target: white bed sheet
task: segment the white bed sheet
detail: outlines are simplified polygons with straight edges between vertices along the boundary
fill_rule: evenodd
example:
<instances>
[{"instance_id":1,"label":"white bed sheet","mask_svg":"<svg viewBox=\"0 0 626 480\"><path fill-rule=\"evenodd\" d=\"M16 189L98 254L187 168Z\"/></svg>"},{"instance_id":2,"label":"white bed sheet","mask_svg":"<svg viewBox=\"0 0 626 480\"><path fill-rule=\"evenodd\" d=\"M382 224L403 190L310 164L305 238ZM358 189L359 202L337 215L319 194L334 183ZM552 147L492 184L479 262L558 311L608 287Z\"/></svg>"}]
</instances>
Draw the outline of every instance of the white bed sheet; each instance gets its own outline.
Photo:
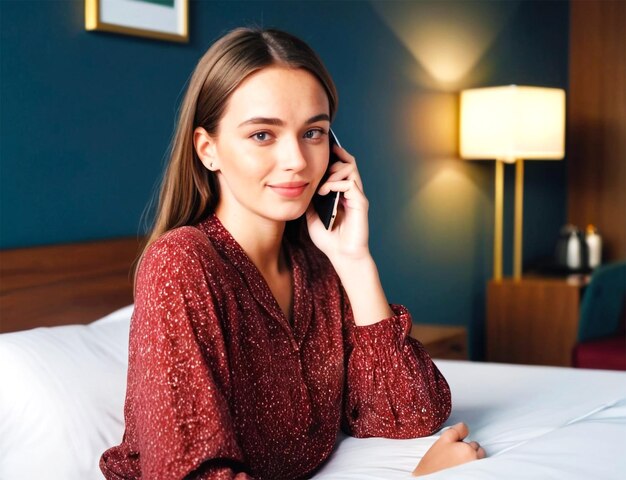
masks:
<instances>
[{"instance_id":1,"label":"white bed sheet","mask_svg":"<svg viewBox=\"0 0 626 480\"><path fill-rule=\"evenodd\" d=\"M453 411L447 425L463 420L470 426L472 439L479 441L487 451L489 458L430 475L434 479L623 479L626 468L626 373L449 361L439 360L438 365L450 383L453 394ZM123 431L123 406L125 387L129 319L133 308L129 306L87 326L66 326L0 335L0 480L11 480L41 478L71 480L101 478L97 460L104 449L119 442ZM387 480L411 478L410 473L437 436L411 440L357 439L341 435L332 456L316 475L314 479L374 479Z\"/></svg>"},{"instance_id":2,"label":"white bed sheet","mask_svg":"<svg viewBox=\"0 0 626 480\"><path fill-rule=\"evenodd\" d=\"M488 458L433 474L426 478L440 479L623 479L626 471L626 373L616 372L447 361L439 360L437 364L449 382L453 393L453 411L447 426L464 420L470 427L471 438L481 443L489 454ZM407 479L417 462L439 435L427 438L404 440L341 438L330 460L315 477L316 480L327 479Z\"/></svg>"}]
</instances>

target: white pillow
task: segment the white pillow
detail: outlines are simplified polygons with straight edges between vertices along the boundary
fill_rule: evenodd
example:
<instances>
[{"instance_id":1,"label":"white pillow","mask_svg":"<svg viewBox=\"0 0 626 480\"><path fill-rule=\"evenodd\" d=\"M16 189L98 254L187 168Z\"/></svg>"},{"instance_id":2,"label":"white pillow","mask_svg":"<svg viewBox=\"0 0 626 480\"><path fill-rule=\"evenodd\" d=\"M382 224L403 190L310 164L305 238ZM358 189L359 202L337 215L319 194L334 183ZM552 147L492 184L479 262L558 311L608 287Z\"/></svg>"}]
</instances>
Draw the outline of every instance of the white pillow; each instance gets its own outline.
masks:
<instances>
[{"instance_id":1,"label":"white pillow","mask_svg":"<svg viewBox=\"0 0 626 480\"><path fill-rule=\"evenodd\" d=\"M105 449L120 442L123 434L123 408L126 385L129 323L133 308L132 304L88 325L75 325L36 329L0 335L0 478L10 480L46 478L68 480L102 479L98 465L99 458Z\"/></svg>"}]
</instances>

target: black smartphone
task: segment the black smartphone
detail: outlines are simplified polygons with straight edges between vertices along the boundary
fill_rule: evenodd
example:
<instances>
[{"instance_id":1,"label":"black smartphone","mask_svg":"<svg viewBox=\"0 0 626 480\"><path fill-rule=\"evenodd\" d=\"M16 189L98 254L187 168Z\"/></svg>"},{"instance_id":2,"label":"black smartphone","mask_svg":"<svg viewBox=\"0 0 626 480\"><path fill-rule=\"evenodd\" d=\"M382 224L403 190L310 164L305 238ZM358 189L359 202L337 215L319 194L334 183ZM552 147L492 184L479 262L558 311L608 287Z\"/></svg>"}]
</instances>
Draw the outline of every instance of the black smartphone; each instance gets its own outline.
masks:
<instances>
[{"instance_id":1,"label":"black smartphone","mask_svg":"<svg viewBox=\"0 0 626 480\"><path fill-rule=\"evenodd\" d=\"M314 194L313 201L313 205L326 229L328 230L332 229L337 213L338 205L340 196L340 192L332 192L331 192L323 196L317 193ZM330 156L328 169L321 181L320 186L326 181L330 174L329 171L331 165L339 160L339 159L333 150L334 144L341 146L337 138L332 130L329 130L329 136Z\"/></svg>"}]
</instances>

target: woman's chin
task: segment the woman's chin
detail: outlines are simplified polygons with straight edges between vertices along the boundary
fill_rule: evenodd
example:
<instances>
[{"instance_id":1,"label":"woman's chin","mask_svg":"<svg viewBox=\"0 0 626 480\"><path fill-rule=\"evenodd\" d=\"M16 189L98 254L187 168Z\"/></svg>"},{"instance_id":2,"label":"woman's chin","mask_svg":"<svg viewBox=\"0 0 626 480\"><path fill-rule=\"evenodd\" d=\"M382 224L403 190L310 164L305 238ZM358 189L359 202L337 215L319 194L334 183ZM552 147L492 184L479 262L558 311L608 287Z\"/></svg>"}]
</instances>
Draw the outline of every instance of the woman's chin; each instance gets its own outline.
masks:
<instances>
[{"instance_id":1,"label":"woman's chin","mask_svg":"<svg viewBox=\"0 0 626 480\"><path fill-rule=\"evenodd\" d=\"M297 208L292 208L280 213L279 215L272 215L273 218L278 221L290 221L298 219L306 213L308 205Z\"/></svg>"}]
</instances>

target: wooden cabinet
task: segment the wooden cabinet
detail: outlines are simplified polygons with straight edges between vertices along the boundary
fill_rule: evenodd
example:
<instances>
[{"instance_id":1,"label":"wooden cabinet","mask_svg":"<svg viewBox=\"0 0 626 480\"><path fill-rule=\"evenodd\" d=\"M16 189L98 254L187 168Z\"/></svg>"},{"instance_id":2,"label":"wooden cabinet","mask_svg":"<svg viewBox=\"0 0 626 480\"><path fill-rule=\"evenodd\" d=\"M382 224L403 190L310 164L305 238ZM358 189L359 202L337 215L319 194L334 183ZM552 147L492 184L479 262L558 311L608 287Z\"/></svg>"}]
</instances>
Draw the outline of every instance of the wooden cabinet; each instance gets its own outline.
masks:
<instances>
[{"instance_id":1,"label":"wooden cabinet","mask_svg":"<svg viewBox=\"0 0 626 480\"><path fill-rule=\"evenodd\" d=\"M413 324L410 335L421 342L432 357L445 359L464 360L468 360L467 345L467 332L464 327L456 326L446 326L423 324Z\"/></svg>"},{"instance_id":2,"label":"wooden cabinet","mask_svg":"<svg viewBox=\"0 0 626 480\"><path fill-rule=\"evenodd\" d=\"M580 302L584 287L588 282L587 277L554 278L526 277L519 280L507 279L489 281L487 295L487 361L499 362L562 366L570 366L572 349L576 341L578 330Z\"/></svg>"}]
</instances>

